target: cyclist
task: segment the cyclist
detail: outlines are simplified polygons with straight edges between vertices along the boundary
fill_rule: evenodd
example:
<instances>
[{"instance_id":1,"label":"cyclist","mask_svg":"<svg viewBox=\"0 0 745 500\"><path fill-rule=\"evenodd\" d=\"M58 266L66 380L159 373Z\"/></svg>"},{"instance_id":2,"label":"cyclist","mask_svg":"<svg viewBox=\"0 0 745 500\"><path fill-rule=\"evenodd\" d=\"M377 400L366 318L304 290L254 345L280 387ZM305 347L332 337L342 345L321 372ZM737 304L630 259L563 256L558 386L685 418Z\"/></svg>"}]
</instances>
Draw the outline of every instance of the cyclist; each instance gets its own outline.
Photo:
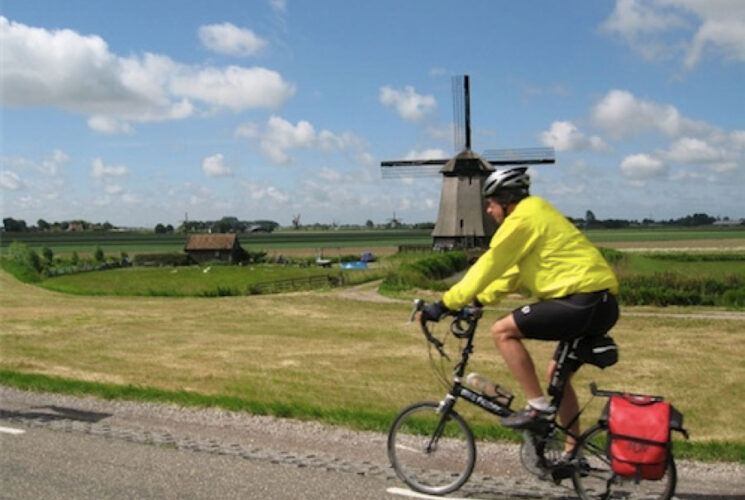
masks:
<instances>
[{"instance_id":1,"label":"cyclist","mask_svg":"<svg viewBox=\"0 0 745 500\"><path fill-rule=\"evenodd\" d=\"M544 199L529 194L530 179L525 167L494 171L485 181L483 193L487 200L486 212L500 224L487 251L474 263L462 279L445 293L441 300L427 305L421 314L424 321L437 321L449 310L457 310L471 303L478 305L496 303L509 292L517 291L520 286L527 288L538 301L518 308L495 322L491 329L493 339L508 367L520 385L528 401L527 407L502 420L503 425L517 429L532 428L537 422L554 418L557 409L552 407L542 391L531 356L522 342L523 338L551 341L563 341L585 336L604 335L618 320L618 308L615 296L618 291L618 281L612 270L600 253L579 230ZM561 422L566 426L579 411L576 393L568 380L558 413ZM559 353L558 347L548 368L550 379L555 369ZM579 425L576 421L570 430L579 436ZM568 452L575 444L568 439L566 446Z\"/></svg>"}]
</instances>

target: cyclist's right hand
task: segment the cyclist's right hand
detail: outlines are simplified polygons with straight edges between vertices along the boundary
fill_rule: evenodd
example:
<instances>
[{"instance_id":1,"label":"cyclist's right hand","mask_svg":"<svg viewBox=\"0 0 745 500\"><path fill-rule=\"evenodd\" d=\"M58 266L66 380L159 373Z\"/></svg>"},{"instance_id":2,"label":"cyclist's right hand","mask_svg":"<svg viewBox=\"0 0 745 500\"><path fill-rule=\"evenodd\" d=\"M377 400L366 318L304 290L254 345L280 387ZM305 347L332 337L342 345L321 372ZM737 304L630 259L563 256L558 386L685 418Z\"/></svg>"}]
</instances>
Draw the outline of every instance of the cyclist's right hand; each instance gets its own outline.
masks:
<instances>
[{"instance_id":1,"label":"cyclist's right hand","mask_svg":"<svg viewBox=\"0 0 745 500\"><path fill-rule=\"evenodd\" d=\"M423 305L421 310L420 319L421 322L426 322L431 321L436 322L440 320L445 315L451 311L446 307L442 301L438 301Z\"/></svg>"}]
</instances>

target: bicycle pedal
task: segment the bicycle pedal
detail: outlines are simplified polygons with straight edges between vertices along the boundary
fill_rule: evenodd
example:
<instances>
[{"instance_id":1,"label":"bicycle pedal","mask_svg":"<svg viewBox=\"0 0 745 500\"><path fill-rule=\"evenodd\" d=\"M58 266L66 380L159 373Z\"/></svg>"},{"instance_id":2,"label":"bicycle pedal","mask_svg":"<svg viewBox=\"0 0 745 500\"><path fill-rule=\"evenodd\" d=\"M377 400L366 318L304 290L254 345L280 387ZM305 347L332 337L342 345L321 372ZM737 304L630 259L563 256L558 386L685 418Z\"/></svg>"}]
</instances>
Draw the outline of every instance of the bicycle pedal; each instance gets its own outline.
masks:
<instances>
[{"instance_id":1,"label":"bicycle pedal","mask_svg":"<svg viewBox=\"0 0 745 500\"><path fill-rule=\"evenodd\" d=\"M551 470L551 478L555 484L559 484L563 480L571 477L573 471L573 467L568 464L566 465L561 465L556 467Z\"/></svg>"}]
</instances>

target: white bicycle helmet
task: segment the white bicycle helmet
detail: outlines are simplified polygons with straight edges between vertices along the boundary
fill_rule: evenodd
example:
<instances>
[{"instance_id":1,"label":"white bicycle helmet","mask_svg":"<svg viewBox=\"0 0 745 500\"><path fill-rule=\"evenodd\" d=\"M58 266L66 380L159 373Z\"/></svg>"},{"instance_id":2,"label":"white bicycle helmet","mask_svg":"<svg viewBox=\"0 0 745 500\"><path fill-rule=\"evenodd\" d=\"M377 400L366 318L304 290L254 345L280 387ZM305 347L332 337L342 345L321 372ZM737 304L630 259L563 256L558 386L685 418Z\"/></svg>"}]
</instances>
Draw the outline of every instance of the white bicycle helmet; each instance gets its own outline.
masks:
<instances>
[{"instance_id":1,"label":"white bicycle helmet","mask_svg":"<svg viewBox=\"0 0 745 500\"><path fill-rule=\"evenodd\" d=\"M482 192L485 197L500 197L503 195L509 195L512 197L521 198L527 196L530 184L530 178L527 172L527 167L517 167L508 169L495 171L489 175L484 183Z\"/></svg>"}]
</instances>

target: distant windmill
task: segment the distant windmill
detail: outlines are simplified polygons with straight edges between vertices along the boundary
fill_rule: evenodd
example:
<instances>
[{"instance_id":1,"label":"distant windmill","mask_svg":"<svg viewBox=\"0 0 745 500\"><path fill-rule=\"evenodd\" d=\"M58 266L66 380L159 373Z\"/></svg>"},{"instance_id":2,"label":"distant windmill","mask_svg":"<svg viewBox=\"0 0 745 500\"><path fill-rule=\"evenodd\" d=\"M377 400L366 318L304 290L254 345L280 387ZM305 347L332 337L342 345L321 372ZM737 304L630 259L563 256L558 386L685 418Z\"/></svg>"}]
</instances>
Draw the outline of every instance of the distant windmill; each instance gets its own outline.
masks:
<instances>
[{"instance_id":1,"label":"distant windmill","mask_svg":"<svg viewBox=\"0 0 745 500\"><path fill-rule=\"evenodd\" d=\"M487 247L496 227L494 220L485 213L485 201L481 193L484 180L498 166L544 164L552 164L556 161L553 148L539 148L488 150L481 156L471 150L470 101L469 75L453 77L454 140L456 149L461 151L449 159L405 160L381 161L383 178L421 177L441 174L443 179L437 222L432 233L434 249Z\"/></svg>"}]
</instances>

